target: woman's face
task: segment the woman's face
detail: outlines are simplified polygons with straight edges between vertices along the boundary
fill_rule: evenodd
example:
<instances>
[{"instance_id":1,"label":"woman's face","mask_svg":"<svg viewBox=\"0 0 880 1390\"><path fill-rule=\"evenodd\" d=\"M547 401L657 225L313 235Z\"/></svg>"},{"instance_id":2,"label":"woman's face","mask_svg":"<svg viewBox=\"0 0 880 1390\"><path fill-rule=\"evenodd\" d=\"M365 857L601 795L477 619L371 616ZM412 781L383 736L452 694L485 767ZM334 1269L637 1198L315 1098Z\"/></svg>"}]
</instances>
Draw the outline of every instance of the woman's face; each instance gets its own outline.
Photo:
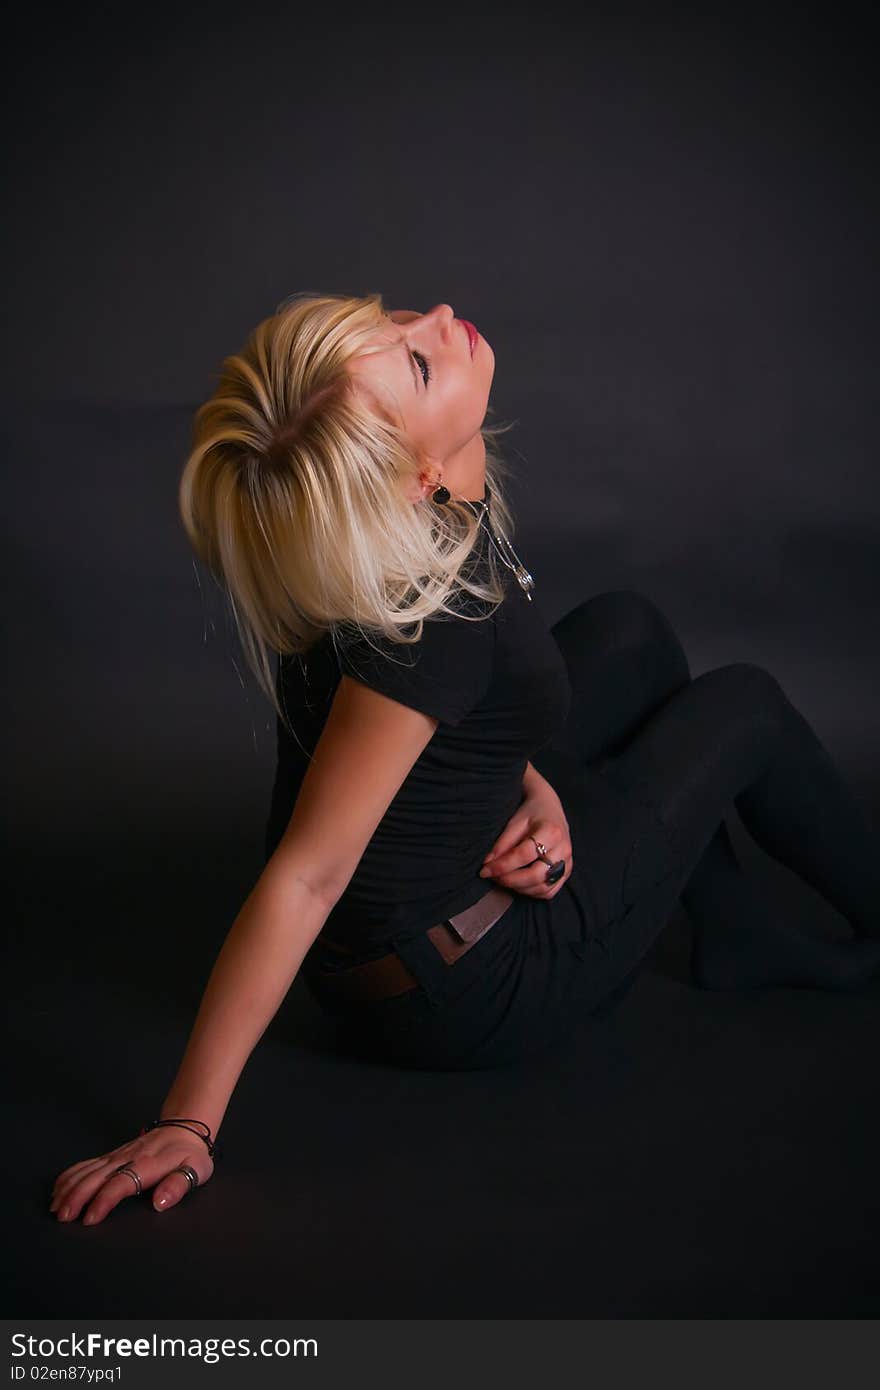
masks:
<instances>
[{"instance_id":1,"label":"woman's face","mask_svg":"<svg viewBox=\"0 0 880 1390\"><path fill-rule=\"evenodd\" d=\"M349 370L367 387L368 391L403 429L427 465L443 471L443 481L455 492L482 485L485 467L485 447L480 431L486 416L495 362L494 352L482 335L477 337L472 353L468 331L447 304L439 304L424 314L407 310L392 310L370 341L384 345L380 351L357 356L349 362Z\"/></svg>"}]
</instances>

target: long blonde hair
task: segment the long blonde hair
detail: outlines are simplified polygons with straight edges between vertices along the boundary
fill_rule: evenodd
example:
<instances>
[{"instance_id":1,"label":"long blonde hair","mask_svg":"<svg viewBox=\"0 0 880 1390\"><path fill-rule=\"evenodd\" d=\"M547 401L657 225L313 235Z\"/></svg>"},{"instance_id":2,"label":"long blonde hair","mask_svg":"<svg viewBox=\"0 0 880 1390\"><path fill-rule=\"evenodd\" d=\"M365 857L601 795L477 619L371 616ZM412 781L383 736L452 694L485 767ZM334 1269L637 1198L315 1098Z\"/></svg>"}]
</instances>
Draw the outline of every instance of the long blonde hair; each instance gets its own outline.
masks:
<instances>
[{"instance_id":1,"label":"long blonde hair","mask_svg":"<svg viewBox=\"0 0 880 1390\"><path fill-rule=\"evenodd\" d=\"M217 389L195 414L192 445L179 485L179 512L192 547L226 592L247 664L278 715L290 727L277 697L270 653L303 654L327 632L350 624L369 638L370 631L407 645L421 640L423 620L441 612L469 621L455 599L466 592L494 608L504 599L503 575L489 546L489 577L484 581L465 564L479 538L480 518L473 508L453 498L446 504L414 503L405 496L405 481L418 478L423 465L400 428L361 399L345 366L354 355L377 349L365 340L383 323L386 311L379 293L359 297L301 292L290 297L251 333L242 351L224 360ZM482 429L492 518L511 537L514 523L502 486L509 468L490 446L509 426Z\"/></svg>"}]
</instances>

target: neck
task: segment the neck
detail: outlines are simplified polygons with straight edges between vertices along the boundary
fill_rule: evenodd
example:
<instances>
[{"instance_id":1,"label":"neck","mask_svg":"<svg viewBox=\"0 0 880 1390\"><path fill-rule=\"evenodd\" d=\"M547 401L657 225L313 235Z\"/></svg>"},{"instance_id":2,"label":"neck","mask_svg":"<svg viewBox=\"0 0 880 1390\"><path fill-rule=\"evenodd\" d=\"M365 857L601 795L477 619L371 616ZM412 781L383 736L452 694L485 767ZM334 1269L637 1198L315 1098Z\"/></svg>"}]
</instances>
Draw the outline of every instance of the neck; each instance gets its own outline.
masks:
<instances>
[{"instance_id":1,"label":"neck","mask_svg":"<svg viewBox=\"0 0 880 1390\"><path fill-rule=\"evenodd\" d=\"M486 448L482 434L478 432L460 449L444 461L442 468L444 483L455 496L469 501L478 501L486 497Z\"/></svg>"}]
</instances>

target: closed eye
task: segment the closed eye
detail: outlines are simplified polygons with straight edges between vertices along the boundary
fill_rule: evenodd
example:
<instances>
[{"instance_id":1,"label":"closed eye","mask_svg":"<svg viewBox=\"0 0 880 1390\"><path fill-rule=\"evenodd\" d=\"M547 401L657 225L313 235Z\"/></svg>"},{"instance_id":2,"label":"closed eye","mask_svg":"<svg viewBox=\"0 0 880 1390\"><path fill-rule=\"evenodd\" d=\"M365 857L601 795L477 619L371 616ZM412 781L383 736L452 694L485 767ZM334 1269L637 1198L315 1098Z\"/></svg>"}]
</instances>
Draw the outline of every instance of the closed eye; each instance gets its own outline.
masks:
<instances>
[{"instance_id":1,"label":"closed eye","mask_svg":"<svg viewBox=\"0 0 880 1390\"><path fill-rule=\"evenodd\" d=\"M429 361L419 352L415 350L410 350L410 357L417 365L422 376L424 387L427 388L428 383L432 377L432 373ZM405 342L401 334L400 339L401 343ZM390 322L394 323L393 318ZM415 376L414 378L414 387L415 385Z\"/></svg>"},{"instance_id":2,"label":"closed eye","mask_svg":"<svg viewBox=\"0 0 880 1390\"><path fill-rule=\"evenodd\" d=\"M412 355L416 361L420 368L426 388L429 381L432 375L430 365L427 359L419 352L413 350Z\"/></svg>"}]
</instances>

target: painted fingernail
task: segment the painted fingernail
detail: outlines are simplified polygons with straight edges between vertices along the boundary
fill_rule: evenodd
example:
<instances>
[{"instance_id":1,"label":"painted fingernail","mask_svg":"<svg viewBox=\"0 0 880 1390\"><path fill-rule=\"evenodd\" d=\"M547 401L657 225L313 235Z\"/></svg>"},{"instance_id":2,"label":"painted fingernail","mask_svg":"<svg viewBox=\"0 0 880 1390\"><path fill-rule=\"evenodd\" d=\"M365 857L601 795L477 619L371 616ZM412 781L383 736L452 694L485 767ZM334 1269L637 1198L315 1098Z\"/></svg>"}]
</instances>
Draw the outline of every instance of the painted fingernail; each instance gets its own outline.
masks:
<instances>
[{"instance_id":1,"label":"painted fingernail","mask_svg":"<svg viewBox=\"0 0 880 1390\"><path fill-rule=\"evenodd\" d=\"M93 1224L97 1219L97 1213L90 1210L85 1215L83 1219L83 1224L86 1225Z\"/></svg>"},{"instance_id":2,"label":"painted fingernail","mask_svg":"<svg viewBox=\"0 0 880 1390\"><path fill-rule=\"evenodd\" d=\"M70 1210L69 1206L65 1206L61 1208L58 1214L58 1220L67 1220L70 1214Z\"/></svg>"},{"instance_id":3,"label":"painted fingernail","mask_svg":"<svg viewBox=\"0 0 880 1390\"><path fill-rule=\"evenodd\" d=\"M168 1199L167 1195L164 1195L156 1201L155 1206L157 1209L161 1209L165 1207L168 1203Z\"/></svg>"}]
</instances>

